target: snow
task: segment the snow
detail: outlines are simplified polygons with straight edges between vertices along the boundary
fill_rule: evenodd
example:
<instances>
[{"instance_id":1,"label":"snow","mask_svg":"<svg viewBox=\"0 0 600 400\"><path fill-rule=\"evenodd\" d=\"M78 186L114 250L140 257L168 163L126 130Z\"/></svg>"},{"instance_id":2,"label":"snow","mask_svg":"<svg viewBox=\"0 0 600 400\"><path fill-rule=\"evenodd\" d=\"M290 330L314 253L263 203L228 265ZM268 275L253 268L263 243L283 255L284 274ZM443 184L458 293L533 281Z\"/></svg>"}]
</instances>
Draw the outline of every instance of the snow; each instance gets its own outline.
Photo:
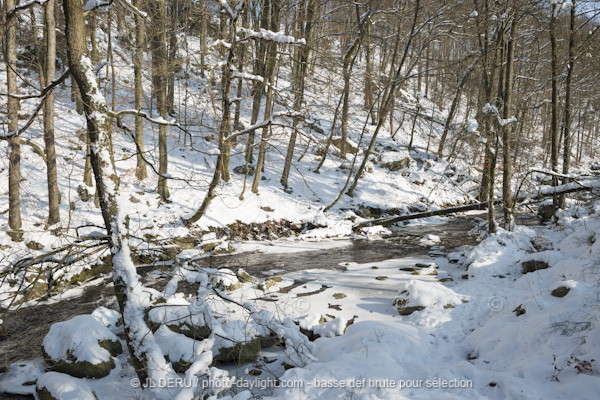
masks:
<instances>
[{"instance_id":1,"label":"snow","mask_svg":"<svg viewBox=\"0 0 600 400\"><path fill-rule=\"evenodd\" d=\"M32 395L35 390L35 385L31 385L41 376L45 373L45 367L42 358L29 361L25 361L11 364L7 372L0 377L0 393L8 393L24 395Z\"/></svg>"},{"instance_id":2,"label":"snow","mask_svg":"<svg viewBox=\"0 0 600 400\"><path fill-rule=\"evenodd\" d=\"M38 379L37 386L40 390L46 390L54 398L62 400L98 400L92 390L84 381L77 379L65 374L54 372L47 372ZM38 400L41 398L36 394L35 398Z\"/></svg>"},{"instance_id":3,"label":"snow","mask_svg":"<svg viewBox=\"0 0 600 400\"><path fill-rule=\"evenodd\" d=\"M110 3L105 1L93 0L88 0L85 4L84 9L85 11L89 11L99 7L108 6L112 3Z\"/></svg>"},{"instance_id":4,"label":"snow","mask_svg":"<svg viewBox=\"0 0 600 400\"><path fill-rule=\"evenodd\" d=\"M44 339L43 344L44 351L54 360L64 360L69 363L73 359L79 362L85 361L93 364L97 364L109 361L111 357L109 351L99 346L98 342L107 340L115 342L118 341L117 337L97 319L89 315L81 315L66 321L57 323L51 326L50 330Z\"/></svg>"},{"instance_id":5,"label":"snow","mask_svg":"<svg viewBox=\"0 0 600 400\"><path fill-rule=\"evenodd\" d=\"M198 247L181 252L176 260L154 264L168 270L173 262L184 263L167 272L174 275L163 291L143 287L131 259L131 250L160 248L142 239L145 235L162 240L191 235L203 243L219 241L219 249L235 248L236 252L292 253L352 246L359 208L410 210L429 210L474 199L479 173L461 159L450 164L423 150L436 147L441 128L419 119L415 122L413 150L407 150L412 130L402 110L393 114L396 137L382 128L373 156L353 198L344 195L338 205L326 213L322 209L336 197L347 177L349 160L329 155L318 175L312 172L321 158L316 154L330 134L339 87L336 73L316 64L318 80L306 81L306 120L326 133L319 133L300 123L298 146L305 153L290 174L291 193L281 190L279 179L285 155L270 150L258 195L248 191L240 198L243 176L232 173L231 182L221 184L206 216L191 227L185 227L180 218L196 210L205 195L219 149L207 137L214 132L220 114L209 102L218 100L218 76L206 78L196 70L188 82L176 75L176 98L191 115L188 126L181 117L169 121L123 103L113 112L132 124L134 114L144 116L147 158L156 161L153 124L186 127L189 141L182 145L179 130L171 129L168 140L171 203L160 202L155 193L157 176L151 173L142 183L133 177L135 147L127 136L113 131L116 171L121 181L119 188L107 181L109 195L116 195L121 211L116 222L124 242L113 262L122 267L116 277L124 279L130 300L124 314L133 339L148 356L152 381L185 376L194 384L175 393L155 389L151 396L193 398L202 382L248 378L244 371L256 365L240 366L230 371L210 366L218 349L255 337L273 335L285 340L286 350L278 350L277 359L297 368L273 368L273 375L283 381L300 380L301 388L271 388L259 394L277 398L503 399L600 398L599 369L579 374L567 363L574 357L585 362L600 357L600 333L597 306L598 261L600 249L598 214L581 203L560 214L560 227L518 227L486 237L476 249L458 250L450 257L409 258L347 265L347 271L306 269L281 276L282 282L262 291L255 282L242 283L232 270L199 269L192 260L208 256ZM57 87L57 127L59 184L63 200L60 211L63 222L52 227L69 233L58 236L36 228L46 222L45 171L28 147L22 149L25 244L35 240L45 247L37 252L11 242L5 231L0 231L0 245L10 245L0 269L5 270L17 259L51 252L92 230L101 237L102 216L91 201L83 202L76 191L82 183L85 146L73 133L85 128L85 120L73 111L65 89ZM142 397L130 384L135 375L124 354L116 358L118 372L98 380L74 379L45 371L40 360L13 364L0 379L0 390L31 394L35 386L22 384L36 380L53 391L73 390L74 398L89 396L88 384L101 399ZM119 312L102 307L89 314L53 326L45 343L53 355L64 358L69 351L78 359L107 360L107 352L96 344L101 337L113 340L124 331ZM247 224L283 220L318 226L283 240L237 241L207 231L239 222ZM272 149L285 149L293 115L278 103L269 119L250 124L250 93L246 84L240 102L242 127L231 133L243 141L246 133L272 123ZM158 323L208 324L215 329L209 338L197 342L162 325L154 334L144 325L145 310L151 307L149 319ZM402 106L410 110L417 108L431 120L444 120L445 112L407 87L402 93ZM351 97L347 141L356 148L366 119L361 95ZM108 253L102 249L85 261L52 270L49 277L63 284ZM239 29L241 37L304 45L304 41L274 31ZM118 97L130 98L132 66L116 57ZM10 304L16 289L7 282L24 280L36 270L10 274L0 282L1 306ZM284 105L290 96L289 65L282 56L276 89ZM42 304L61 301L81 295L88 285L107 284L103 277L52 296ZM426 309L401 317L393 304L398 297ZM195 59L199 46L197 38L187 37L180 50L182 58ZM551 268L523 275L521 263L528 260L545 260ZM597 180L589 179L557 188L545 187L540 192L600 186ZM184 376L175 374L164 355L172 361L189 360L194 363ZM409 158L409 169L391 172L380 164ZM232 147L231 168L244 164L243 145ZM36 118L24 136L40 142L41 126ZM102 111L108 108L98 85L89 93ZM424 235L419 241L424 248L440 244L440 235ZM181 280L198 286L189 296L176 292ZM96 82L96 74L88 58L80 60L90 81ZM477 133L478 121L462 114L468 133ZM91 149L110 165L110 153L94 144ZM320 338L313 342L301 335L297 323ZM247 72L233 71L233 78L261 80ZM369 237L390 232L386 228L374 227L366 231ZM550 294L560 286L571 289L563 299ZM0 160L0 179L7 181L7 159ZM472 387L435 387L457 380ZM285 294L281 289L299 281L307 283ZM23 114L35 109L35 102L23 100ZM280 265L264 271L265 276L284 273ZM400 270L414 267L417 263L429 265L416 273ZM498 109L488 104L483 111L498 117ZM99 111L90 117L101 122L108 116ZM365 142L373 135L373 128L366 123ZM233 398L246 400L253 394L243 391ZM99 29L99 47L107 46L103 32ZM223 0L221 4L233 18L235 11ZM7 209L7 196L0 197L0 209ZM359 87L362 77L358 72L351 85ZM527 313L518 316L512 311L520 305ZM560 383L550 379L558 366ZM208 62L216 66L215 54L207 55ZM0 222L6 226L8 216L2 213ZM89 0L87 8L104 2ZM96 226L75 231L73 226ZM191 93L180 93L186 83ZM515 122L499 119L500 124Z\"/></svg>"},{"instance_id":6,"label":"snow","mask_svg":"<svg viewBox=\"0 0 600 400\"><path fill-rule=\"evenodd\" d=\"M441 241L440 237L436 235L430 234L420 239L419 244L423 246L431 246L440 243Z\"/></svg>"},{"instance_id":7,"label":"snow","mask_svg":"<svg viewBox=\"0 0 600 400\"><path fill-rule=\"evenodd\" d=\"M303 45L306 44L305 39L297 39L291 36L285 35L283 31L275 32L262 28L258 32L247 28L239 27L238 32L246 34L246 38L254 38L286 44L299 44Z\"/></svg>"},{"instance_id":8,"label":"snow","mask_svg":"<svg viewBox=\"0 0 600 400\"><path fill-rule=\"evenodd\" d=\"M559 226L518 227L512 232L502 230L486 238L476 247L458 249L447 257L427 258L403 258L362 264L348 263L344 272L337 270L305 270L281 275L282 281L268 292L279 296L278 303L249 301L257 296L256 283L246 282L241 288L218 297L199 289L199 295L213 311L213 332L207 340L195 341L162 325L153 335L158 347L172 361L189 360L194 366L184 376L200 388L204 382L232 382L258 379L253 390L268 399L307 398L447 399L516 398L538 399L559 398L594 398L600 395L600 379L594 362L590 371L579 372L572 366L600 358L600 314L597 310L598 259L600 244L596 237L600 229L600 210L580 205L559 214ZM266 385L265 378L246 375L252 365L228 372L211 366L213 356L222 348L269 333L286 338L288 346L277 354L296 368L278 372L279 387ZM240 282L230 270L193 269L192 263L174 273L173 283L183 280L200 283L200 288L213 284L232 284ZM173 292L172 284L165 304L151 310L151 318L160 322L179 318L189 322L199 314L190 311L195 303ZM134 371L122 369L122 374L113 374L97 381L82 379L102 398L110 398L107 386L129 390ZM43 371L34 362L20 369L12 367L0 384L17 390L25 379L37 379ZM116 327L117 312L100 307L88 318L98 325ZM520 264L528 260L544 260L551 266L547 269L523 275ZM393 301L399 298L406 300L408 306L422 306L426 308L405 316L398 314ZM299 334L295 323L284 315L295 318L302 329L313 331L317 338L312 344ZM307 282L288 293L279 293L279 289L296 281ZM559 287L569 288L567 295L561 298L551 295ZM195 390L186 387L179 395L191 394ZM514 312L519 306L527 312L520 316ZM418 264L418 275L408 269ZM250 392L242 391L239 398L247 398ZM440 283L441 278L454 278ZM467 272L469 279L460 278Z\"/></svg>"}]
</instances>

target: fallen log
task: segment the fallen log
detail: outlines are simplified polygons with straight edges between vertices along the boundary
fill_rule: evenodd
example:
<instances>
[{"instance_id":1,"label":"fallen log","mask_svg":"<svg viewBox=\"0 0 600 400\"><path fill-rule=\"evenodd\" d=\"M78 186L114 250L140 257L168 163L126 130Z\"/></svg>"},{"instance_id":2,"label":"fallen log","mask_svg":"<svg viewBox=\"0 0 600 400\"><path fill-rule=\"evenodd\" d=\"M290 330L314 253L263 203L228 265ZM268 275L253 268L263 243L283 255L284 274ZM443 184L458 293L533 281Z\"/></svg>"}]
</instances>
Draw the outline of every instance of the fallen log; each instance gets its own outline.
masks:
<instances>
[{"instance_id":1,"label":"fallen log","mask_svg":"<svg viewBox=\"0 0 600 400\"><path fill-rule=\"evenodd\" d=\"M482 202L429 211L415 213L392 217L381 218L364 221L354 225L353 230L373 226L387 226L393 223L429 217L446 215L460 212L476 210L482 210L488 207L489 201ZM528 200L533 201L537 201L549 196L600 189L600 180L587 180L580 182L572 182L554 187L550 186L541 187L538 193L526 196L521 196L516 199L515 203L519 203ZM502 204L502 200L495 200L493 205L498 205Z\"/></svg>"}]
</instances>

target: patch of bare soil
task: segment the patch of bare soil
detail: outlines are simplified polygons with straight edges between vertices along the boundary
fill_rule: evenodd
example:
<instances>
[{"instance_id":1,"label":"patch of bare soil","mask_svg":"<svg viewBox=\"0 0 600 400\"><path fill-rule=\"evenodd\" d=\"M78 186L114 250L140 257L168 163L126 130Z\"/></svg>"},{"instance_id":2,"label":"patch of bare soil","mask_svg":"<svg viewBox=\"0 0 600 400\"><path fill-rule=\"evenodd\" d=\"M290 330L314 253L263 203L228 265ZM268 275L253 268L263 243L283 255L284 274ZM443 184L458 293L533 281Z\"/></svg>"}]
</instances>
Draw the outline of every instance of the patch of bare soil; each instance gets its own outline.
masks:
<instances>
[{"instance_id":1,"label":"patch of bare soil","mask_svg":"<svg viewBox=\"0 0 600 400\"><path fill-rule=\"evenodd\" d=\"M17 310L6 315L0 333L0 373L6 372L8 366L12 363L41 357L41 345L52 324L58 322L67 320L82 314L89 314L96 308L100 306L109 307L116 303L116 299L111 281L107 279L100 285L87 287L80 297L72 298L52 304L42 304ZM0 393L0 399L17 398L20 397L3 397Z\"/></svg>"}]
</instances>

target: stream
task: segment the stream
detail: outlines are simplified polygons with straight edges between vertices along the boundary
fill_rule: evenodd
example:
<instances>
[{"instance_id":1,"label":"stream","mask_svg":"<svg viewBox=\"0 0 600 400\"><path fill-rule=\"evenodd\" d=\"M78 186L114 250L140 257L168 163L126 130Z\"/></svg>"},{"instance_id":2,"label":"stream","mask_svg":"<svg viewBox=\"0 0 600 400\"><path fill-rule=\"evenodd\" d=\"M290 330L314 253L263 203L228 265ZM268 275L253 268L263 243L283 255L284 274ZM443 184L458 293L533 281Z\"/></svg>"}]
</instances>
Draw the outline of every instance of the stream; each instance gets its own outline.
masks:
<instances>
[{"instance_id":1,"label":"stream","mask_svg":"<svg viewBox=\"0 0 600 400\"><path fill-rule=\"evenodd\" d=\"M366 263L406 257L426 258L444 256L462 246L475 246L478 242L478 233L476 229L485 213L451 218L444 223L417 224L391 228L391 234L376 238L364 238L342 241L339 246L320 250L301 251L282 253L249 252L203 258L197 261L198 265L205 267L238 269L243 268L251 275L259 277L275 273L280 274L308 269L333 269L344 270L344 263ZM99 306L116 307L116 301L112 284L87 287L81 296L49 304L42 304L19 310L6 316L0 336L0 373L5 372L10 364L17 361L34 359L41 356L41 344L52 323L67 320L77 315L90 313ZM515 217L518 225L540 225L540 220L535 216L526 215ZM424 246L418 242L427 235L435 235L440 237L440 242L433 246ZM24 399L29 397L8 395L0 393L0 399ZM139 271L143 275L151 271Z\"/></svg>"}]
</instances>

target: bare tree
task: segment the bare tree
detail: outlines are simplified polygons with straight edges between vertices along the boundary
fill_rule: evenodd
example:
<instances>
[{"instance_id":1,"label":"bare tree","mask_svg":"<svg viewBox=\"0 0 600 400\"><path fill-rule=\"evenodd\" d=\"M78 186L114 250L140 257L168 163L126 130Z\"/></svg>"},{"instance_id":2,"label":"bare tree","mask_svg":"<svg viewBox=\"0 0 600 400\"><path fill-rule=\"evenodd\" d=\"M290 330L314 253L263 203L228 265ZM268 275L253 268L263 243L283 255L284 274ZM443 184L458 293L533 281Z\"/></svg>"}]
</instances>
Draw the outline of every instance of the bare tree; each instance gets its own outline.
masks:
<instances>
[{"instance_id":1,"label":"bare tree","mask_svg":"<svg viewBox=\"0 0 600 400\"><path fill-rule=\"evenodd\" d=\"M135 103L136 110L141 110L143 107L143 76L142 72L143 68L142 64L145 44L145 24L141 15L135 14L135 32L136 32L134 57L133 62L134 67ZM143 154L145 147L144 143L143 122L143 118L136 115L135 122L135 138L137 150L136 177L140 180L146 179L147 174L146 165ZM134 6L140 7L140 0L135 0Z\"/></svg>"},{"instance_id":2,"label":"bare tree","mask_svg":"<svg viewBox=\"0 0 600 400\"><path fill-rule=\"evenodd\" d=\"M20 206L20 184L21 178L20 167L21 155L19 138L15 135L9 139L9 229L9 234L14 241L18 241L22 240L22 234L21 230L22 224ZM7 21L5 39L5 54L7 81L7 90L8 98L7 102L8 120L8 129L10 133L18 131L18 115L19 101L17 97L12 96L17 94L17 73L16 36L17 20L14 18ZM16 0L5 0L5 13L8 14L16 5Z\"/></svg>"},{"instance_id":3,"label":"bare tree","mask_svg":"<svg viewBox=\"0 0 600 400\"><path fill-rule=\"evenodd\" d=\"M51 90L47 95L46 101L44 105L44 138L46 158L48 195L49 201L49 212L48 225L52 226L60 221L59 203L60 199L57 178L54 120L54 90ZM56 45L55 0L49 0L44 6L45 66L44 67L45 73L44 86L55 80Z\"/></svg>"},{"instance_id":4,"label":"bare tree","mask_svg":"<svg viewBox=\"0 0 600 400\"><path fill-rule=\"evenodd\" d=\"M131 259L124 217L119 208L119 179L114 165L110 157L110 143L108 107L94 76L94 71L87 53L85 40L84 5L78 0L63 0L65 19L67 48L70 70L78 85L83 102L87 125L87 132L91 145L91 163L100 200L100 206L110 245L113 268L113 279L116 295L124 322L125 335L132 363L140 380L144 382L148 379L161 379L171 370L155 342L151 331L146 325L143 315L130 302L135 299L139 302L144 294L140 292L139 278Z\"/></svg>"}]
</instances>

